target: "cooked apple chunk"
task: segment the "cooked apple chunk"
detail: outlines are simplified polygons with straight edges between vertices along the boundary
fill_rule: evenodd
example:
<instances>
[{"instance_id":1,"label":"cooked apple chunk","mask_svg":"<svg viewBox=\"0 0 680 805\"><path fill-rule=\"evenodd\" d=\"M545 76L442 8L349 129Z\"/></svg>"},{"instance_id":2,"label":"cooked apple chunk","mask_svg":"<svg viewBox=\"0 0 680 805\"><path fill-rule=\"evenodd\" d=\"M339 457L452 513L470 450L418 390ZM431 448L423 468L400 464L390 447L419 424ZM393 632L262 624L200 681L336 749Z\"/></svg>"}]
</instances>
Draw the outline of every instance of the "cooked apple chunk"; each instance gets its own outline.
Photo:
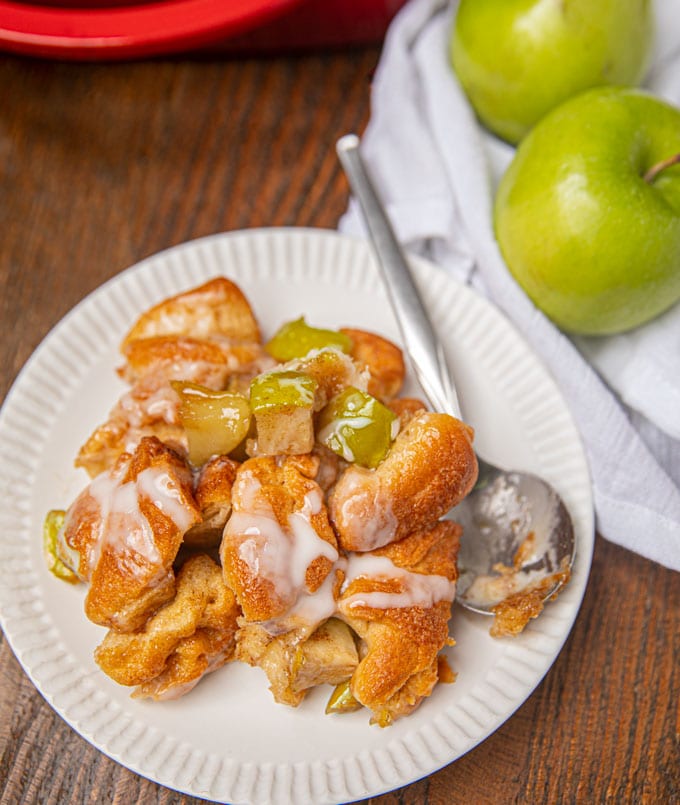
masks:
<instances>
[{"instance_id":1,"label":"cooked apple chunk","mask_svg":"<svg viewBox=\"0 0 680 805\"><path fill-rule=\"evenodd\" d=\"M248 432L251 415L249 403L242 395L228 392L214 391L193 383L173 381L172 386L179 395L181 400L179 415L187 436L189 451L189 460L193 466L199 467L215 455L227 455L242 442Z\"/></svg>"},{"instance_id":2,"label":"cooked apple chunk","mask_svg":"<svg viewBox=\"0 0 680 805\"><path fill-rule=\"evenodd\" d=\"M65 564L59 556L57 547L59 532L63 528L66 512L63 510L50 510L46 516L43 525L43 553L48 570L56 577L73 584L77 584L80 580L76 574Z\"/></svg>"},{"instance_id":3,"label":"cooked apple chunk","mask_svg":"<svg viewBox=\"0 0 680 805\"><path fill-rule=\"evenodd\" d=\"M253 380L250 389L250 404L255 418L257 435L257 455L295 455L309 453L314 445L313 411L317 384L313 378L301 372L291 371L275 371L260 375Z\"/></svg>"},{"instance_id":4,"label":"cooked apple chunk","mask_svg":"<svg viewBox=\"0 0 680 805\"><path fill-rule=\"evenodd\" d=\"M306 356L309 352L329 347L334 347L348 354L352 348L352 341L350 337L342 332L326 329L315 328L307 324L303 317L283 325L265 346L266 351L276 359L282 362Z\"/></svg>"},{"instance_id":5,"label":"cooked apple chunk","mask_svg":"<svg viewBox=\"0 0 680 805\"><path fill-rule=\"evenodd\" d=\"M325 710L326 714L339 714L351 712L361 709L363 705L355 699L351 691L351 687L350 680L346 680L337 684L332 693L329 699Z\"/></svg>"},{"instance_id":6,"label":"cooked apple chunk","mask_svg":"<svg viewBox=\"0 0 680 805\"><path fill-rule=\"evenodd\" d=\"M304 639L305 630L293 630L280 635L272 635L261 625L249 624L241 628L237 637L237 658L254 666L261 667L267 675L274 698L277 702L293 706L299 705L310 688L323 684L336 685L349 679L357 668L359 657L352 632L346 624L335 618L331 618L316 629L308 638Z\"/></svg>"},{"instance_id":7,"label":"cooked apple chunk","mask_svg":"<svg viewBox=\"0 0 680 805\"><path fill-rule=\"evenodd\" d=\"M334 398L320 413L317 430L317 437L320 442L347 461L363 467L374 468L384 459L398 431L400 421L393 412L368 393L350 387Z\"/></svg>"},{"instance_id":8,"label":"cooked apple chunk","mask_svg":"<svg viewBox=\"0 0 680 805\"><path fill-rule=\"evenodd\" d=\"M317 628L306 642L302 644L294 666L294 675L292 686L294 690L305 690L321 684L336 684L351 677L358 664L359 659L354 638L349 626L336 618L331 618Z\"/></svg>"}]
</instances>

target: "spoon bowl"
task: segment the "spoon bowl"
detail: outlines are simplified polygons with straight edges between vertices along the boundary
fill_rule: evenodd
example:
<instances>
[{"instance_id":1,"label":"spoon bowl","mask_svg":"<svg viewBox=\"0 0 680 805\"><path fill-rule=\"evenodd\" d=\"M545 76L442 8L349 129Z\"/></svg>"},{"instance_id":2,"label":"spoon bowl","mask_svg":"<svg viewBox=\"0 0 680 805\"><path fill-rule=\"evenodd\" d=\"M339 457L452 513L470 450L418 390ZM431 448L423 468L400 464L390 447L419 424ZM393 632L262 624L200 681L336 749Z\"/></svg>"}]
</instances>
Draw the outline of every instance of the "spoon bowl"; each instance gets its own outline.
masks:
<instances>
[{"instance_id":1,"label":"spoon bowl","mask_svg":"<svg viewBox=\"0 0 680 805\"><path fill-rule=\"evenodd\" d=\"M499 468L478 457L479 475L474 490L447 515L464 526L458 561L460 571L456 599L463 607L480 614L495 615L494 608L500 603L529 590L539 590L544 602L554 596L566 581L575 556L574 529L568 510L555 490L545 481L532 474ZM350 133L337 142L337 152L354 194L359 202L406 351L425 396L433 409L462 418L459 400L447 366L443 348L433 328L403 252L361 157L359 137Z\"/></svg>"},{"instance_id":2,"label":"spoon bowl","mask_svg":"<svg viewBox=\"0 0 680 805\"><path fill-rule=\"evenodd\" d=\"M481 471L475 488L449 515L464 527L458 558L459 574L456 600L466 608L481 614L493 614L493 607L532 584L543 583L545 579L553 579L545 594L545 598L552 597L564 583L566 570L572 566L574 555L574 534L570 516L562 500L551 486L533 474L501 470L478 459Z\"/></svg>"}]
</instances>

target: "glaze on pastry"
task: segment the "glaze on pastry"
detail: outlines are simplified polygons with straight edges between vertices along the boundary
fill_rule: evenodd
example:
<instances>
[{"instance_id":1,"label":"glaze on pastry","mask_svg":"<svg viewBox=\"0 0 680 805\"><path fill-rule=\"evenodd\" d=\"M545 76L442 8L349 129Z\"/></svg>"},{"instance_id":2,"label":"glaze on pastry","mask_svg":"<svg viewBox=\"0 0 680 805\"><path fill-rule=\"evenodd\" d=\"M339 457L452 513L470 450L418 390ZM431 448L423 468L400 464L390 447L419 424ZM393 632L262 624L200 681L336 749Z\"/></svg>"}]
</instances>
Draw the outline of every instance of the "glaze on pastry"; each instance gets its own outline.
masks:
<instances>
[{"instance_id":1,"label":"glaze on pastry","mask_svg":"<svg viewBox=\"0 0 680 805\"><path fill-rule=\"evenodd\" d=\"M207 674L234 660L263 669L276 702L298 707L312 688L331 684L344 693L342 706L328 706L331 713L367 708L373 722L385 727L414 710L439 681L443 647L452 644L448 629L457 573L456 562L461 527L441 518L471 490L477 475L472 428L449 415L429 412L420 400L398 397L406 375L402 350L382 336L352 327L336 331L315 329L298 320L277 340L262 344L260 327L248 300L233 282L220 277L155 305L138 318L120 345L125 362L117 372L129 387L78 453L77 462L93 479L70 507L57 539L59 559L87 585L85 615L109 630L94 656L100 668L117 682L134 688L134 695L159 700L185 695ZM313 349L298 350L295 332L315 341ZM191 395L204 401L190 406Z\"/></svg>"}]
</instances>

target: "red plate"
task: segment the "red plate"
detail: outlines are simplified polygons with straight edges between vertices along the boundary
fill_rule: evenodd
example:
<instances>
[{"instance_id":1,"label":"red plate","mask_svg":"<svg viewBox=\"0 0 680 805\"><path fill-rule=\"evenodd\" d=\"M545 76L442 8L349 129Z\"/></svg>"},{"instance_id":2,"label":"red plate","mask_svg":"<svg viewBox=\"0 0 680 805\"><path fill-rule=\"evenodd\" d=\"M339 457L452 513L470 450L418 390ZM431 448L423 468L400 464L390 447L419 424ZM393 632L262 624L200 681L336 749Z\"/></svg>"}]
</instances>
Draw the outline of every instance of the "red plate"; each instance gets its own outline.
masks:
<instances>
[{"instance_id":1,"label":"red plate","mask_svg":"<svg viewBox=\"0 0 680 805\"><path fill-rule=\"evenodd\" d=\"M380 42L392 17L407 0L150 0L140 3L135 0L43 0L39 3L0 0L0 49L26 55L75 60L106 60L143 57L188 50L211 48L227 54L284 52Z\"/></svg>"},{"instance_id":2,"label":"red plate","mask_svg":"<svg viewBox=\"0 0 680 805\"><path fill-rule=\"evenodd\" d=\"M157 0L141 4L114 2L104 6L95 0L76 0L77 6L36 4L0 0L0 48L17 53L71 59L103 59L145 56L203 47L242 33L268 21L299 4L300 0Z\"/></svg>"}]
</instances>

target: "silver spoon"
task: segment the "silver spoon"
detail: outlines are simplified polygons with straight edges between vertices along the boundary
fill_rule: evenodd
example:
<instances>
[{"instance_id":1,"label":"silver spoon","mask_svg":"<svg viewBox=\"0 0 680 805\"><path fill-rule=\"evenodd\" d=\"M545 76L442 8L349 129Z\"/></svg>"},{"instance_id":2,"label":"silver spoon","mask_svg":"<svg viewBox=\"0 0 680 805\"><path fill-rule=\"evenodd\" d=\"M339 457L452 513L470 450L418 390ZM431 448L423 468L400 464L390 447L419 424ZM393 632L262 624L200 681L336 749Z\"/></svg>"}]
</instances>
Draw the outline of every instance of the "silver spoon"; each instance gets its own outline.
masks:
<instances>
[{"instance_id":1,"label":"silver spoon","mask_svg":"<svg viewBox=\"0 0 680 805\"><path fill-rule=\"evenodd\" d=\"M493 615L492 606L527 587L546 583L544 601L553 596L564 582L564 573L573 563L575 548L573 525L563 501L548 483L529 473L503 470L479 459L479 478L473 491L451 513L464 529L458 560L460 570L456 600L466 608L481 614ZM353 192L358 199L405 346L417 378L432 408L461 418L460 405L447 365L442 345L434 331L407 262L364 164L359 151L360 138L350 133L337 142L337 152ZM554 583L546 581L554 575Z\"/></svg>"}]
</instances>

